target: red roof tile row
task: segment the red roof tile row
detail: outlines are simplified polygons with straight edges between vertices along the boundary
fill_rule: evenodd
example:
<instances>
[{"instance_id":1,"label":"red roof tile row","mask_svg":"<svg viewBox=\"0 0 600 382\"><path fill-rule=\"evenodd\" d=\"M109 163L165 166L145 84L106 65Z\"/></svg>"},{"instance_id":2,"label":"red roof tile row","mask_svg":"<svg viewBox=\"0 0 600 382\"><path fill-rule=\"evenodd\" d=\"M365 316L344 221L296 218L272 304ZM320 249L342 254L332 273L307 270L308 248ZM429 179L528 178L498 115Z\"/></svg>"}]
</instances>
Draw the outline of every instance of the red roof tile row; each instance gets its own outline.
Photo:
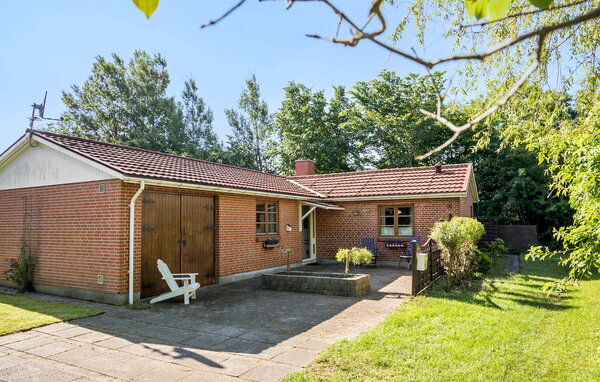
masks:
<instances>
[{"instance_id":1,"label":"red roof tile row","mask_svg":"<svg viewBox=\"0 0 600 382\"><path fill-rule=\"evenodd\" d=\"M36 131L32 133L66 149L112 169L126 176L170 181L219 187L266 192L314 198L334 198L428 194L436 194L466 192L471 172L472 164L444 165L441 173L435 173L435 167L402 168L292 177L285 177L234 166L200 160L131 147L117 145L86 139L73 137L41 131Z\"/></svg>"}]
</instances>

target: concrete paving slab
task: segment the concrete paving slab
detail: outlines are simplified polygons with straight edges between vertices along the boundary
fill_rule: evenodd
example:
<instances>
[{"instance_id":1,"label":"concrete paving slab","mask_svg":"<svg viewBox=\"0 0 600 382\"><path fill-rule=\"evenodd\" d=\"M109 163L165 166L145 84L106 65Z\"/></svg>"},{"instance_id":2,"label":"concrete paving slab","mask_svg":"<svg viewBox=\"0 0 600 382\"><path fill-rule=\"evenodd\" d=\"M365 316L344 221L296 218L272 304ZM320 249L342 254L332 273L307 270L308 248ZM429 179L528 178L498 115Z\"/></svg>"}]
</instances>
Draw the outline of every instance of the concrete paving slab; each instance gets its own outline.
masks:
<instances>
[{"instance_id":1,"label":"concrete paving slab","mask_svg":"<svg viewBox=\"0 0 600 382\"><path fill-rule=\"evenodd\" d=\"M63 330L69 329L75 327L75 325L69 323L61 322L44 326L36 328L33 330L36 331L46 333L52 333Z\"/></svg>"},{"instance_id":2,"label":"concrete paving slab","mask_svg":"<svg viewBox=\"0 0 600 382\"><path fill-rule=\"evenodd\" d=\"M2 336L0 336L0 345L6 345L15 342L26 340L32 338L36 336L36 333L33 333L30 331L26 332L19 332Z\"/></svg>"},{"instance_id":3,"label":"concrete paving slab","mask_svg":"<svg viewBox=\"0 0 600 382\"><path fill-rule=\"evenodd\" d=\"M104 333L97 331L91 331L91 332L74 337L71 338L72 340L85 343L93 343L107 339L112 337L110 334Z\"/></svg>"},{"instance_id":4,"label":"concrete paving slab","mask_svg":"<svg viewBox=\"0 0 600 382\"><path fill-rule=\"evenodd\" d=\"M29 338L22 341L12 342L5 345L6 347L11 348L15 350L20 350L22 351L41 346L46 345L55 341L55 338L48 337L34 336L36 337Z\"/></svg>"},{"instance_id":5,"label":"concrete paving slab","mask_svg":"<svg viewBox=\"0 0 600 382\"><path fill-rule=\"evenodd\" d=\"M91 330L89 329L77 326L73 326L75 327L68 328L66 329L53 332L52 335L64 338L70 338L78 336L85 334L91 333Z\"/></svg>"},{"instance_id":6,"label":"concrete paving slab","mask_svg":"<svg viewBox=\"0 0 600 382\"><path fill-rule=\"evenodd\" d=\"M317 356L319 352L315 350L304 349L300 348L293 348L288 350L273 358L273 361L304 367Z\"/></svg>"},{"instance_id":7,"label":"concrete paving slab","mask_svg":"<svg viewBox=\"0 0 600 382\"><path fill-rule=\"evenodd\" d=\"M73 349L78 348L78 346L68 342L60 341L54 341L54 342L41 346L29 349L27 352L34 355L42 357L50 357Z\"/></svg>"},{"instance_id":8,"label":"concrete paving slab","mask_svg":"<svg viewBox=\"0 0 600 382\"><path fill-rule=\"evenodd\" d=\"M300 370L301 367L267 361L261 361L256 367L241 375L240 377L246 379L253 381L268 382L275 382L292 373Z\"/></svg>"}]
</instances>

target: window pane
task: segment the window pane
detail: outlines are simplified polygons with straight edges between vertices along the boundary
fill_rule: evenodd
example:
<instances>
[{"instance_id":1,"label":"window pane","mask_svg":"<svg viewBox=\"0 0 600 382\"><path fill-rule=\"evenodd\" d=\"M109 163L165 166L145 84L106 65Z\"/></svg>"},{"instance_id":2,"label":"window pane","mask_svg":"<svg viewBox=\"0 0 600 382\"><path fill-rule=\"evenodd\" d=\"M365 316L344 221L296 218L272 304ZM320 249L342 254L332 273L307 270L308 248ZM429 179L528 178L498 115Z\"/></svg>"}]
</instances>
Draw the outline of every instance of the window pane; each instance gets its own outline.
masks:
<instances>
[{"instance_id":1,"label":"window pane","mask_svg":"<svg viewBox=\"0 0 600 382\"><path fill-rule=\"evenodd\" d=\"M412 227L410 226L406 226L408 227L398 227L398 234L401 235L412 235Z\"/></svg>"},{"instance_id":2,"label":"window pane","mask_svg":"<svg viewBox=\"0 0 600 382\"><path fill-rule=\"evenodd\" d=\"M256 230L257 234L265 234L265 224L257 224L256 226Z\"/></svg>"},{"instance_id":3,"label":"window pane","mask_svg":"<svg viewBox=\"0 0 600 382\"><path fill-rule=\"evenodd\" d=\"M275 224L268 224L268 233L271 234L277 233L277 225Z\"/></svg>"},{"instance_id":4,"label":"window pane","mask_svg":"<svg viewBox=\"0 0 600 382\"><path fill-rule=\"evenodd\" d=\"M394 220L393 216L391 217L382 217L380 221L380 225L385 226L394 226Z\"/></svg>"},{"instance_id":5,"label":"window pane","mask_svg":"<svg viewBox=\"0 0 600 382\"><path fill-rule=\"evenodd\" d=\"M257 202L256 205L256 211L259 212L264 212L265 210L265 203L263 202Z\"/></svg>"},{"instance_id":6,"label":"window pane","mask_svg":"<svg viewBox=\"0 0 600 382\"><path fill-rule=\"evenodd\" d=\"M393 236L394 234L394 227L387 227L383 226L385 227L381 227L381 235L388 235Z\"/></svg>"},{"instance_id":7,"label":"window pane","mask_svg":"<svg viewBox=\"0 0 600 382\"><path fill-rule=\"evenodd\" d=\"M398 217L398 225L401 226L407 226L411 225L411 217Z\"/></svg>"},{"instance_id":8,"label":"window pane","mask_svg":"<svg viewBox=\"0 0 600 382\"><path fill-rule=\"evenodd\" d=\"M381 208L380 210L380 214L382 217L385 216L394 216L394 208Z\"/></svg>"},{"instance_id":9,"label":"window pane","mask_svg":"<svg viewBox=\"0 0 600 382\"><path fill-rule=\"evenodd\" d=\"M269 203L268 206L268 212L276 212L276 203Z\"/></svg>"},{"instance_id":10,"label":"window pane","mask_svg":"<svg viewBox=\"0 0 600 382\"><path fill-rule=\"evenodd\" d=\"M265 213L257 213L256 216L256 221L259 222L260 222L264 223L266 218L265 215Z\"/></svg>"},{"instance_id":11,"label":"window pane","mask_svg":"<svg viewBox=\"0 0 600 382\"><path fill-rule=\"evenodd\" d=\"M397 211L398 213L396 214L401 215L408 216L412 215L412 208L410 207L399 207Z\"/></svg>"},{"instance_id":12,"label":"window pane","mask_svg":"<svg viewBox=\"0 0 600 382\"><path fill-rule=\"evenodd\" d=\"M269 213L268 216L268 221L272 223L275 223L277 220L277 215L272 213Z\"/></svg>"}]
</instances>

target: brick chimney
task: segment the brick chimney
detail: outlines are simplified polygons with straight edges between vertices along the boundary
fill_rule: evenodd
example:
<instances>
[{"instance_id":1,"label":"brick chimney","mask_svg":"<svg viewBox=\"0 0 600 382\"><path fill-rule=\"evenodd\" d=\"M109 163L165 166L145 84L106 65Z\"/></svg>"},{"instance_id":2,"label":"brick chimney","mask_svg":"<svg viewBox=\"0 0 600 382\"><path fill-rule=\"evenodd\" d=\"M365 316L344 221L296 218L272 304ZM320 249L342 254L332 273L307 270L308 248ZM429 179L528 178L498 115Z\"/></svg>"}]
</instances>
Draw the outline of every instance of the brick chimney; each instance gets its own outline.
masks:
<instances>
[{"instance_id":1,"label":"brick chimney","mask_svg":"<svg viewBox=\"0 0 600 382\"><path fill-rule=\"evenodd\" d=\"M435 172L437 173L441 173L442 171L442 165L441 163L437 163L435 166Z\"/></svg>"},{"instance_id":2,"label":"brick chimney","mask_svg":"<svg viewBox=\"0 0 600 382\"><path fill-rule=\"evenodd\" d=\"M313 175L314 175L314 161L307 159L302 159L304 160L299 160L295 161L295 170L296 168L295 174L296 176Z\"/></svg>"}]
</instances>

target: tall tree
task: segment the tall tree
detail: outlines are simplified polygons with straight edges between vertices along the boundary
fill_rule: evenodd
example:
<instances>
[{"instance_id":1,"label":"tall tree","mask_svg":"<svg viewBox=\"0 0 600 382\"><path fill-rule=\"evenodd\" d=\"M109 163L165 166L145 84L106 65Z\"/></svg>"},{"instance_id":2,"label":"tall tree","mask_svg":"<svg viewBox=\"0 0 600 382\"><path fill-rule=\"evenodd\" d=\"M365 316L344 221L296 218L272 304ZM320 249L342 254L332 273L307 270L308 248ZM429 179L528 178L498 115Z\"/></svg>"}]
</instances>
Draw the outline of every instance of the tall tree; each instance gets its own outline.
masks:
<instances>
[{"instance_id":1,"label":"tall tree","mask_svg":"<svg viewBox=\"0 0 600 382\"><path fill-rule=\"evenodd\" d=\"M437 105L436 88L443 88L443 74L439 72L426 76L414 74L401 78L391 71L384 70L377 78L368 82L358 82L350 92L356 106L343 114L349 119L348 125L352 127L365 143L371 153L371 161L376 168L409 167L419 164L413 159L417 154L428 151L444 141L448 134L443 126L418 112L421 108L428 109ZM423 163L428 165L431 159Z\"/></svg>"},{"instance_id":2,"label":"tall tree","mask_svg":"<svg viewBox=\"0 0 600 382\"><path fill-rule=\"evenodd\" d=\"M202 97L198 93L198 88L195 80L192 78L185 82L182 97L183 119L186 129L187 138L186 151L186 155L194 158L218 162L223 160L223 148L212 126L213 118L213 112L206 104Z\"/></svg>"},{"instance_id":3,"label":"tall tree","mask_svg":"<svg viewBox=\"0 0 600 382\"><path fill-rule=\"evenodd\" d=\"M315 161L315 172L320 173L341 172L355 170L359 164L358 156L359 150L354 141L350 130L343 127L347 120L341 113L350 107L350 102L345 93L345 89L340 86L334 88L334 95L328 103L323 91L314 92L307 86L291 81L285 88L285 97L279 110L275 116L275 130L278 135L280 142L275 151L279 157L281 173L290 175L294 173L295 161L299 159L311 159Z\"/></svg>"},{"instance_id":4,"label":"tall tree","mask_svg":"<svg viewBox=\"0 0 600 382\"><path fill-rule=\"evenodd\" d=\"M265 101L261 99L260 88L254 73L249 80L245 81L246 87L241 94L238 103L238 111L232 108L225 111L229 123L234 133L229 135L225 154L227 162L231 164L261 171L273 172L274 168L273 158L268 153L273 141L271 116Z\"/></svg>"},{"instance_id":5,"label":"tall tree","mask_svg":"<svg viewBox=\"0 0 600 382\"><path fill-rule=\"evenodd\" d=\"M111 55L114 60L110 61L99 55L94 62L91 75L82 86L73 85L70 92L63 92L62 99L68 109L63 115L63 124L57 129L68 134L92 138L112 143L123 144L167 152L179 153L183 151L185 130L177 104L173 98L165 95L169 80L166 61L159 54L151 56L142 51L135 51L128 64L115 54Z\"/></svg>"}]
</instances>

